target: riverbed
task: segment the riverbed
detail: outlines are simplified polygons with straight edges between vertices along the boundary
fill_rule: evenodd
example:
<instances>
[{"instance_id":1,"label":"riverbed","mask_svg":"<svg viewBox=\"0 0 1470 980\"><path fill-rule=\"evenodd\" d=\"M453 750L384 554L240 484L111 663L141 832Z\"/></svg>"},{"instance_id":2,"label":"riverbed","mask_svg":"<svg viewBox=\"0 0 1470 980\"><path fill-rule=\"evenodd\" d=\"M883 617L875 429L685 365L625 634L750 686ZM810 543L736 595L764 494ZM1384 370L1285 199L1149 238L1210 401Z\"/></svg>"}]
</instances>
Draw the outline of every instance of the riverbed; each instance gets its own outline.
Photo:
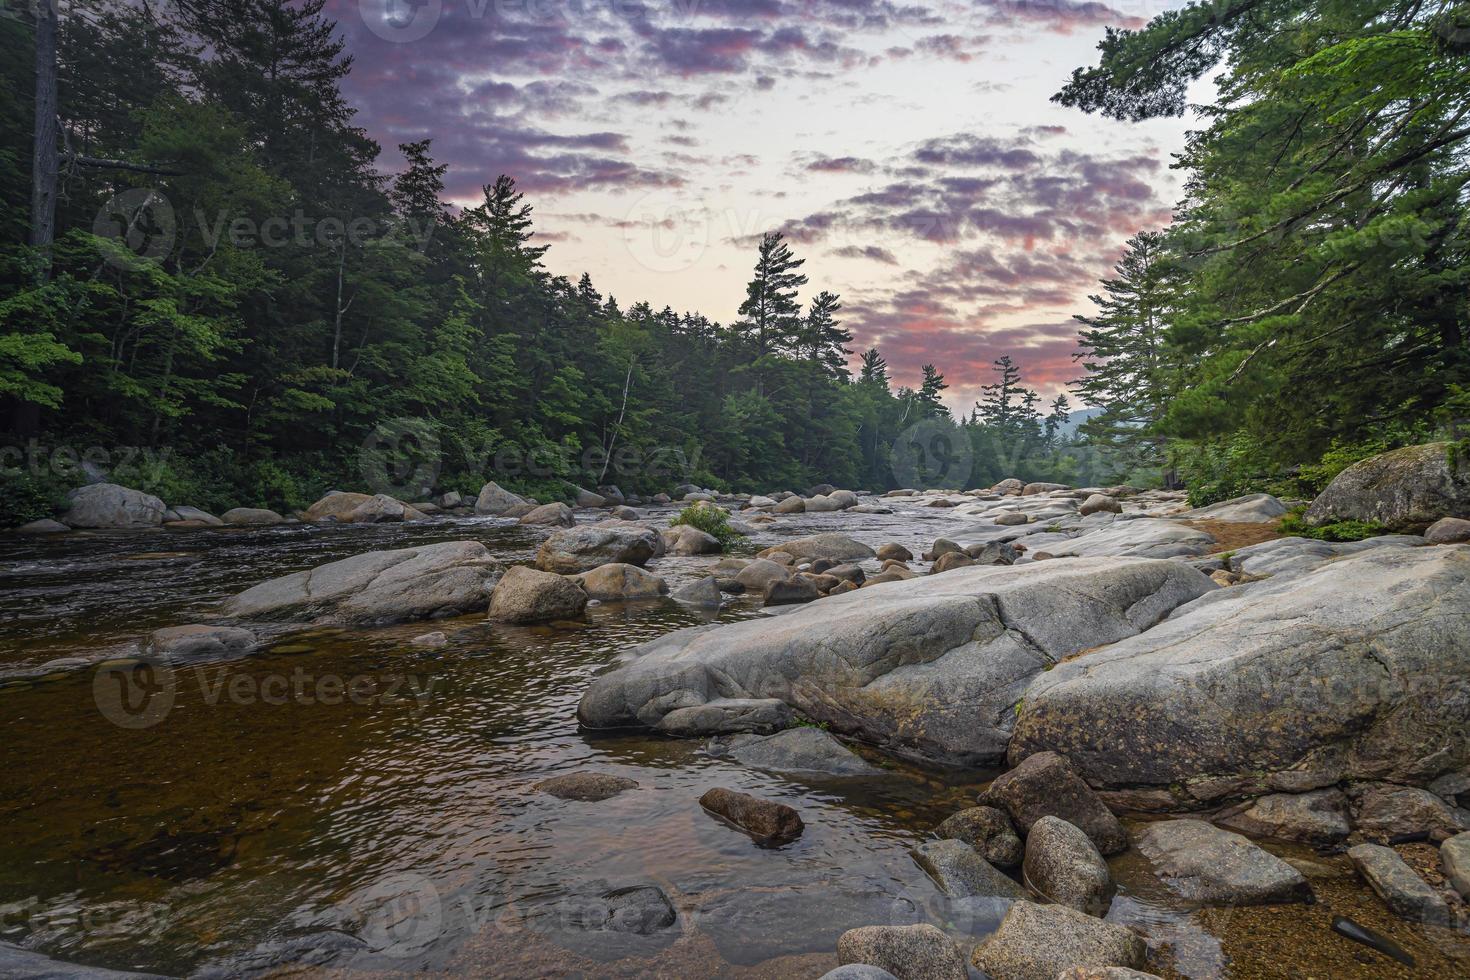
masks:
<instances>
[{"instance_id":1,"label":"riverbed","mask_svg":"<svg viewBox=\"0 0 1470 980\"><path fill-rule=\"evenodd\" d=\"M853 926L931 921L971 943L993 929L1001 909L947 902L908 854L943 818L968 805L993 772L928 771L861 750L884 774L856 779L799 779L750 769L706 753L698 741L579 732L574 708L589 680L632 646L679 628L764 614L748 599L709 615L666 601L596 604L582 621L523 628L490 623L481 616L375 629L272 629L264 649L242 660L174 669L141 715L104 682L108 674L66 662L129 655L130 644L156 627L207 621L222 599L262 580L369 550L460 539L480 541L506 562L529 561L546 531L488 518L395 525L72 533L54 540L0 539L0 827L0 939L72 962L174 975L235 975L284 967L351 975L413 972L521 976L817 977L835 965L835 938ZM1470 970L1470 944L1451 933L1394 919L1357 880L1344 857L1270 846L1308 870L1318 904L1191 913L1158 884L1135 851L1112 861L1121 888L1108 919L1138 926L1157 946L1156 970L1170 976L1454 976ZM789 516L751 540L748 551L793 535L839 529L872 545L895 541L917 553L967 519L914 501L887 515L839 513ZM674 902L678 924L644 937L583 929L581 897L601 888L648 882ZM807 828L795 842L766 848L703 812L696 801L711 786L725 786L797 807ZM598 803L562 801L532 788L550 775L589 769L635 779L639 788ZM1333 915L1345 915L1391 937L1420 960L1414 972L1330 932ZM709 559L667 558L650 563L674 588L695 577ZM429 629L445 631L449 644L431 651L408 642Z\"/></svg>"}]
</instances>

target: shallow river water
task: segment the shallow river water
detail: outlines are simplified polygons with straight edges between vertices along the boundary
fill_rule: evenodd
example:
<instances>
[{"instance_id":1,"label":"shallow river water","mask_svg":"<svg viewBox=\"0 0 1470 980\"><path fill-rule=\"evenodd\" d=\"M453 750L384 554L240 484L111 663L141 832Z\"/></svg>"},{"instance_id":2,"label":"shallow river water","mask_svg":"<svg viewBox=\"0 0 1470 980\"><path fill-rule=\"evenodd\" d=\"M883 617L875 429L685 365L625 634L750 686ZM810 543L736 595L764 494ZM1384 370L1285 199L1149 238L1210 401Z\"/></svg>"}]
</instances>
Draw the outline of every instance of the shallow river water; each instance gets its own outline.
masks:
<instances>
[{"instance_id":1,"label":"shallow river water","mask_svg":"<svg viewBox=\"0 0 1470 980\"><path fill-rule=\"evenodd\" d=\"M711 618L668 602L597 605L582 622L530 628L489 624L480 616L372 630L278 630L261 653L234 662L176 669L159 678L143 712L97 670L42 667L57 658L126 654L130 642L159 626L206 621L221 599L261 580L364 551L438 540L478 539L508 561L528 560L545 533L488 519L389 526L70 534L59 540L0 539L0 939L66 960L174 975L305 971L356 975L422 973L516 976L816 977L834 966L836 936L855 925L933 921L971 942L994 928L999 908L948 904L907 853L943 818L970 803L991 772L926 771L866 753L887 771L878 778L808 781L750 769L705 754L699 742L579 732L573 711L589 679L634 644ZM1343 857L1274 849L1309 863L1317 905L1199 913L1178 907L1134 852L1112 862L1121 887L1109 919L1139 926L1158 947L1156 971L1172 976L1456 976L1470 971L1470 949L1461 937L1395 920L1356 880ZM662 887L679 911L678 925L646 937L581 929L580 895L647 881ZM698 797L717 784L786 802L800 810L807 829L794 843L764 848L700 810ZM837 514L790 518L753 543L838 527L871 544L897 540L917 552L963 519L915 509L890 516ZM598 804L560 801L531 788L547 776L587 768L632 777L640 787ZM1332 916L1346 915L1393 938L1419 958L1413 972L1330 932ZM677 588L706 561L668 558L652 565ZM432 627L450 635L448 648L421 651L407 641ZM735 603L720 620L761 615L750 603Z\"/></svg>"}]
</instances>

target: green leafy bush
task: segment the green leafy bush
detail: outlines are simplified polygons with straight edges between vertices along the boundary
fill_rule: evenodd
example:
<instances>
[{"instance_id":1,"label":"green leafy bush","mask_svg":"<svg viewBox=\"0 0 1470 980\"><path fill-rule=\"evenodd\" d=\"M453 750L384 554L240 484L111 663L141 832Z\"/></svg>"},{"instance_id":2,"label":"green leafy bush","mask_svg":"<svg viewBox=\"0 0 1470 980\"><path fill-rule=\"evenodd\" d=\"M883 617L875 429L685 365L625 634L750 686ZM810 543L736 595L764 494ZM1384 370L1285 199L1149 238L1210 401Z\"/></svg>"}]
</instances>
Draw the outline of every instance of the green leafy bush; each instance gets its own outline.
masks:
<instances>
[{"instance_id":1,"label":"green leafy bush","mask_svg":"<svg viewBox=\"0 0 1470 980\"><path fill-rule=\"evenodd\" d=\"M6 472L0 476L0 527L16 526L40 519L53 517L62 508L66 487L58 480L47 475L36 475L17 468L16 472Z\"/></svg>"},{"instance_id":2,"label":"green leafy bush","mask_svg":"<svg viewBox=\"0 0 1470 980\"><path fill-rule=\"evenodd\" d=\"M719 507L702 501L686 506L672 522L671 526L687 525L705 532L718 539L722 547L728 547L742 536L730 526L728 513Z\"/></svg>"},{"instance_id":3,"label":"green leafy bush","mask_svg":"<svg viewBox=\"0 0 1470 980\"><path fill-rule=\"evenodd\" d=\"M1389 533L1389 528L1376 522L1351 520L1335 522L1312 527L1304 522L1305 508L1295 508L1283 517L1280 526L1281 532L1286 535L1304 537L1333 542L1346 542L1357 541Z\"/></svg>"}]
</instances>

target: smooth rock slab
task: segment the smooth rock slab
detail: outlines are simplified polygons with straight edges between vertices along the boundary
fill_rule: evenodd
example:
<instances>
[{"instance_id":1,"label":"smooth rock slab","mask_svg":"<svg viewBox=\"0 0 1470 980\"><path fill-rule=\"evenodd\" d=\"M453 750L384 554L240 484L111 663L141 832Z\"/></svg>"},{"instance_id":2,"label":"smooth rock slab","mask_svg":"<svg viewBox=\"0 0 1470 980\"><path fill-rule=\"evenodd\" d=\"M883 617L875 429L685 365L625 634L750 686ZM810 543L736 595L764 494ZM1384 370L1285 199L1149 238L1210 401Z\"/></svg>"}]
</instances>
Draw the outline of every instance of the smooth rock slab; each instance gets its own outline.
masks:
<instances>
[{"instance_id":1,"label":"smooth rock slab","mask_svg":"<svg viewBox=\"0 0 1470 980\"><path fill-rule=\"evenodd\" d=\"M793 839L801 834L804 824L796 810L786 805L758 798L723 788L715 788L706 792L699 800L702 807L763 842L779 842Z\"/></svg>"},{"instance_id":2,"label":"smooth rock slab","mask_svg":"<svg viewBox=\"0 0 1470 980\"><path fill-rule=\"evenodd\" d=\"M1147 948L1143 940L1129 928L1105 922L1064 906L1042 905L1021 901L1012 906L997 931L975 948L970 962L994 980L1055 980L1062 971L1080 966L1088 968L1121 967L1137 969L1145 965Z\"/></svg>"},{"instance_id":3,"label":"smooth rock slab","mask_svg":"<svg viewBox=\"0 0 1470 980\"><path fill-rule=\"evenodd\" d=\"M967 980L968 974L963 957L954 942L938 928L927 923L902 926L874 925L849 930L838 939L837 954L839 962L845 965L867 965L877 967L902 980Z\"/></svg>"},{"instance_id":4,"label":"smooth rock slab","mask_svg":"<svg viewBox=\"0 0 1470 980\"><path fill-rule=\"evenodd\" d=\"M677 631L642 646L626 665L593 680L578 708L579 721L590 729L653 727L669 711L721 698L743 699L778 698L809 719L905 755L958 764L994 762L1003 756L1025 686L1061 657L1146 629L1180 605L1217 587L1203 573L1180 563L1107 560L1045 563L1021 567L981 566L827 597L786 614L703 629ZM784 577L786 570L775 563L753 562L736 576L743 586L763 566Z\"/></svg>"},{"instance_id":5,"label":"smooth rock slab","mask_svg":"<svg viewBox=\"0 0 1470 980\"><path fill-rule=\"evenodd\" d=\"M1192 520L1211 520L1229 523L1266 523L1279 520L1287 513L1288 507L1277 498L1268 493L1257 493L1231 499L1185 512L1178 516Z\"/></svg>"},{"instance_id":6,"label":"smooth rock slab","mask_svg":"<svg viewBox=\"0 0 1470 980\"><path fill-rule=\"evenodd\" d=\"M1077 773L1067 760L1055 753L1043 752L1027 758L1013 769L997 778L979 797L979 804L999 807L1006 811L1023 834L1028 834L1037 822L1047 816L1059 817L1086 834L1103 854L1111 855L1128 849L1127 834L1115 815Z\"/></svg>"},{"instance_id":7,"label":"smooth rock slab","mask_svg":"<svg viewBox=\"0 0 1470 980\"><path fill-rule=\"evenodd\" d=\"M1394 914L1412 921L1446 926L1451 920L1449 909L1443 897L1408 866L1392 848L1366 843L1350 848L1347 853L1358 871Z\"/></svg>"},{"instance_id":8,"label":"smooth rock slab","mask_svg":"<svg viewBox=\"0 0 1470 980\"><path fill-rule=\"evenodd\" d=\"M947 839L924 842L911 850L916 863L931 877L942 892L951 898L990 897L1021 899L1026 897L1025 890L991 864L972 847L958 840Z\"/></svg>"},{"instance_id":9,"label":"smooth rock slab","mask_svg":"<svg viewBox=\"0 0 1470 980\"><path fill-rule=\"evenodd\" d=\"M1099 917L1106 914L1116 892L1116 886L1106 862L1086 834L1060 818L1048 816L1036 821L1026 839L1023 869L1025 883L1053 902Z\"/></svg>"},{"instance_id":10,"label":"smooth rock slab","mask_svg":"<svg viewBox=\"0 0 1470 980\"><path fill-rule=\"evenodd\" d=\"M776 957L808 953L831 954L840 936L858 923L911 924L921 917L911 900L892 893L892 882L851 875L834 868L832 880L805 882L779 889L736 888L717 891L695 911L701 934L709 936L723 959L739 966L751 966Z\"/></svg>"},{"instance_id":11,"label":"smooth rock slab","mask_svg":"<svg viewBox=\"0 0 1470 980\"><path fill-rule=\"evenodd\" d=\"M1010 819L1002 810L989 806L978 806L959 811L943 821L934 831L940 839L955 839L970 845L992 864L1001 868L1011 868L1021 865L1024 856L1023 844Z\"/></svg>"},{"instance_id":12,"label":"smooth rock slab","mask_svg":"<svg viewBox=\"0 0 1470 980\"><path fill-rule=\"evenodd\" d=\"M505 569L479 542L457 541L397 550L370 552L267 581L226 601L222 611L230 617L351 624L389 623L470 612L486 608L492 590Z\"/></svg>"},{"instance_id":13,"label":"smooth rock slab","mask_svg":"<svg viewBox=\"0 0 1470 980\"><path fill-rule=\"evenodd\" d=\"M1239 835L1192 818L1149 823L1136 837L1137 848L1148 858L1165 884L1188 902L1203 906L1232 906L1276 904L1310 900L1313 894L1306 880L1298 870Z\"/></svg>"},{"instance_id":14,"label":"smooth rock slab","mask_svg":"<svg viewBox=\"0 0 1470 980\"><path fill-rule=\"evenodd\" d=\"M1060 664L1029 685L1009 748L1013 762L1043 749L1063 753L1091 785L1110 789L1185 785L1201 801L1268 792L1279 778L1310 788L1361 778L1419 785L1470 764L1470 742L1462 736L1470 706L1470 549L1375 545L1301 573L1212 592L1144 633Z\"/></svg>"},{"instance_id":15,"label":"smooth rock slab","mask_svg":"<svg viewBox=\"0 0 1470 980\"><path fill-rule=\"evenodd\" d=\"M565 800L588 802L599 802L639 786L635 780L607 773L593 772L574 772L553 777L534 784L534 789Z\"/></svg>"},{"instance_id":16,"label":"smooth rock slab","mask_svg":"<svg viewBox=\"0 0 1470 980\"><path fill-rule=\"evenodd\" d=\"M772 771L837 776L878 776L882 771L868 763L827 732L812 727L796 727L765 737L754 735L736 735L713 742L710 747L711 754L728 756L745 765Z\"/></svg>"}]
</instances>

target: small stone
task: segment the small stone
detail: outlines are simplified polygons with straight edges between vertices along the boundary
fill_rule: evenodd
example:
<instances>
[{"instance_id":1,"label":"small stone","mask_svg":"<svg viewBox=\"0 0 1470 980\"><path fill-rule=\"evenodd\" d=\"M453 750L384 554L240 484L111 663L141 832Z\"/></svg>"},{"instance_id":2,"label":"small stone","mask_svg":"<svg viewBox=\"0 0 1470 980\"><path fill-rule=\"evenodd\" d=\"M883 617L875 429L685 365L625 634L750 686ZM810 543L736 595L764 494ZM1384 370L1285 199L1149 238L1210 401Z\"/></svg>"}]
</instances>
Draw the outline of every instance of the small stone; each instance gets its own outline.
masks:
<instances>
[{"instance_id":1,"label":"small stone","mask_svg":"<svg viewBox=\"0 0 1470 980\"><path fill-rule=\"evenodd\" d=\"M874 925L848 930L837 941L837 957L841 964L875 966L902 980L967 980L968 972L958 947L940 930L929 923L903 926Z\"/></svg>"},{"instance_id":2,"label":"small stone","mask_svg":"<svg viewBox=\"0 0 1470 980\"><path fill-rule=\"evenodd\" d=\"M421 648L430 649L437 649L447 646L448 640L446 634L441 631L436 631L413 637L410 641L410 645Z\"/></svg>"},{"instance_id":3,"label":"small stone","mask_svg":"<svg viewBox=\"0 0 1470 980\"><path fill-rule=\"evenodd\" d=\"M997 806L1006 811L1022 833L1028 833L1036 821L1047 815L1058 816L1087 834L1103 855L1112 855L1128 849L1127 835L1117 818L1063 757L1053 752L1041 752L1029 756L1013 769L999 777L980 795L979 804Z\"/></svg>"},{"instance_id":4,"label":"small stone","mask_svg":"<svg viewBox=\"0 0 1470 980\"><path fill-rule=\"evenodd\" d=\"M704 809L726 820L758 840L773 842L794 839L803 831L804 825L798 812L790 806L772 801L761 799L724 788L715 788L706 792L698 801Z\"/></svg>"},{"instance_id":5,"label":"small stone","mask_svg":"<svg viewBox=\"0 0 1470 980\"><path fill-rule=\"evenodd\" d=\"M1037 821L1030 830L1026 842L1023 868L1026 882L1050 901L1099 917L1105 915L1116 892L1116 887L1106 862L1088 837L1079 829L1057 817L1047 816Z\"/></svg>"},{"instance_id":6,"label":"small stone","mask_svg":"<svg viewBox=\"0 0 1470 980\"><path fill-rule=\"evenodd\" d=\"M1445 517L1432 524L1424 533L1424 537L1429 543L1439 545L1461 543L1470 541L1470 520L1452 517Z\"/></svg>"},{"instance_id":7,"label":"small stone","mask_svg":"<svg viewBox=\"0 0 1470 980\"><path fill-rule=\"evenodd\" d=\"M684 586L672 593L671 598L677 601L698 607L718 609L722 603L722 596L718 580L712 577L707 577Z\"/></svg>"},{"instance_id":8,"label":"small stone","mask_svg":"<svg viewBox=\"0 0 1470 980\"><path fill-rule=\"evenodd\" d=\"M887 543L877 549L876 556L880 561L894 560L902 562L907 562L913 559L913 554L905 547L896 543Z\"/></svg>"},{"instance_id":9,"label":"small stone","mask_svg":"<svg viewBox=\"0 0 1470 980\"><path fill-rule=\"evenodd\" d=\"M916 861L946 895L952 898L965 898L975 896L1021 899L1026 896L1025 890L992 865L972 847L958 840L947 839L925 842L912 849L911 853Z\"/></svg>"},{"instance_id":10,"label":"small stone","mask_svg":"<svg viewBox=\"0 0 1470 980\"><path fill-rule=\"evenodd\" d=\"M639 784L631 779L601 772L573 772L549 778L534 785L534 789L565 800L585 802L600 802L627 790L637 788Z\"/></svg>"}]
</instances>

